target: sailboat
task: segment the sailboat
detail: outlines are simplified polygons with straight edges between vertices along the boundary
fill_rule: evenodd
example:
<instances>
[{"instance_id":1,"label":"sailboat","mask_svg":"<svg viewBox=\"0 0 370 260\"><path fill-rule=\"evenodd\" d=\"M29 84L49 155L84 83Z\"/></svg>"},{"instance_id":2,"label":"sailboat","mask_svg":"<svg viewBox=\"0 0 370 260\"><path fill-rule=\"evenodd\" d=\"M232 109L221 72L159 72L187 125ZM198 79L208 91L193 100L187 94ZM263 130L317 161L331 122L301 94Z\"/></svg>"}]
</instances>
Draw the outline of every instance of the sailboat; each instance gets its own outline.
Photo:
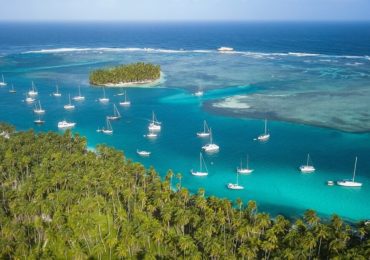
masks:
<instances>
[{"instance_id":1,"label":"sailboat","mask_svg":"<svg viewBox=\"0 0 370 260\"><path fill-rule=\"evenodd\" d=\"M44 114L45 112L44 108L43 110L41 106L40 99L38 102L38 107L36 103L35 106L35 107L33 111L35 112L33 113L40 114Z\"/></svg>"},{"instance_id":2,"label":"sailboat","mask_svg":"<svg viewBox=\"0 0 370 260\"><path fill-rule=\"evenodd\" d=\"M194 96L200 97L204 95L204 91L200 88L198 88L198 91L194 92Z\"/></svg>"},{"instance_id":3,"label":"sailboat","mask_svg":"<svg viewBox=\"0 0 370 260\"><path fill-rule=\"evenodd\" d=\"M219 151L219 147L218 145L213 143L212 131L211 127L209 130L210 134L210 143L203 146L202 149L206 152L217 152Z\"/></svg>"},{"instance_id":4,"label":"sailboat","mask_svg":"<svg viewBox=\"0 0 370 260\"><path fill-rule=\"evenodd\" d=\"M56 97L61 97L61 93L59 93L58 85L56 85L56 92L53 93L53 96Z\"/></svg>"},{"instance_id":5,"label":"sailboat","mask_svg":"<svg viewBox=\"0 0 370 260\"><path fill-rule=\"evenodd\" d=\"M208 137L210 134L209 128L207 124L206 120L204 120L204 127L203 132L197 132L197 136L200 137Z\"/></svg>"},{"instance_id":6,"label":"sailboat","mask_svg":"<svg viewBox=\"0 0 370 260\"><path fill-rule=\"evenodd\" d=\"M78 96L74 96L73 99L75 101L81 101L85 100L85 97L81 95L81 93L80 86L77 88L79 89L79 93Z\"/></svg>"},{"instance_id":7,"label":"sailboat","mask_svg":"<svg viewBox=\"0 0 370 260\"><path fill-rule=\"evenodd\" d=\"M301 165L299 168L302 174L303 173L312 173L316 170L315 169L313 165L309 165L310 157L309 153L307 156L307 161L306 165Z\"/></svg>"},{"instance_id":8,"label":"sailboat","mask_svg":"<svg viewBox=\"0 0 370 260\"><path fill-rule=\"evenodd\" d=\"M103 88L103 97L99 98L99 102L104 103L108 103L109 102L109 98L107 98L105 92L105 88Z\"/></svg>"},{"instance_id":9,"label":"sailboat","mask_svg":"<svg viewBox=\"0 0 370 260\"><path fill-rule=\"evenodd\" d=\"M26 103L30 104L34 102L35 100L35 99L27 94L26 95L26 100L25 98Z\"/></svg>"},{"instance_id":10,"label":"sailboat","mask_svg":"<svg viewBox=\"0 0 370 260\"><path fill-rule=\"evenodd\" d=\"M9 89L9 93L16 93L16 89L15 91L14 86L12 83L12 86L10 90Z\"/></svg>"},{"instance_id":11,"label":"sailboat","mask_svg":"<svg viewBox=\"0 0 370 260\"><path fill-rule=\"evenodd\" d=\"M124 101L120 102L119 105L124 106L130 106L131 104L132 103L128 100L127 99L127 94L125 90L124 94L125 98L124 97Z\"/></svg>"},{"instance_id":12,"label":"sailboat","mask_svg":"<svg viewBox=\"0 0 370 260\"><path fill-rule=\"evenodd\" d=\"M151 152L143 150L138 150L137 148L137 154L141 156L146 156L144 157L150 156Z\"/></svg>"},{"instance_id":13,"label":"sailboat","mask_svg":"<svg viewBox=\"0 0 370 260\"><path fill-rule=\"evenodd\" d=\"M161 124L157 119L154 112L152 112L152 120L149 125L148 127L149 131L160 131L161 129Z\"/></svg>"},{"instance_id":14,"label":"sailboat","mask_svg":"<svg viewBox=\"0 0 370 260\"><path fill-rule=\"evenodd\" d=\"M362 185L363 184L359 182L355 182L355 177L357 165L357 156L355 159L355 163L354 168L352 180L345 180L337 181L337 184L341 186L352 187L361 187Z\"/></svg>"},{"instance_id":15,"label":"sailboat","mask_svg":"<svg viewBox=\"0 0 370 260\"><path fill-rule=\"evenodd\" d=\"M120 112L118 110L115 104L113 104L113 110L114 114L110 116L107 116L107 119L110 120L117 120L121 118Z\"/></svg>"},{"instance_id":16,"label":"sailboat","mask_svg":"<svg viewBox=\"0 0 370 260\"><path fill-rule=\"evenodd\" d=\"M41 116L39 115L38 119L34 120L34 123L38 125L40 125L45 123L45 121L41 119Z\"/></svg>"},{"instance_id":17,"label":"sailboat","mask_svg":"<svg viewBox=\"0 0 370 260\"><path fill-rule=\"evenodd\" d=\"M70 128L72 128L77 124L73 122L69 122L65 120L58 122L58 128L65 129Z\"/></svg>"},{"instance_id":18,"label":"sailboat","mask_svg":"<svg viewBox=\"0 0 370 260\"><path fill-rule=\"evenodd\" d=\"M68 110L72 110L76 108L75 107L71 102L71 98L69 93L69 103L65 105L64 104L64 109Z\"/></svg>"},{"instance_id":19,"label":"sailboat","mask_svg":"<svg viewBox=\"0 0 370 260\"><path fill-rule=\"evenodd\" d=\"M236 183L228 183L228 186L227 184L228 189L236 190L240 190L244 189L244 187L240 185L239 184L238 179L239 181L239 173L236 173Z\"/></svg>"},{"instance_id":20,"label":"sailboat","mask_svg":"<svg viewBox=\"0 0 370 260\"><path fill-rule=\"evenodd\" d=\"M151 138L156 138L158 136L153 130L149 130L149 133L145 135L144 136L144 137Z\"/></svg>"},{"instance_id":21,"label":"sailboat","mask_svg":"<svg viewBox=\"0 0 370 260\"><path fill-rule=\"evenodd\" d=\"M122 91L121 92L117 94L117 96L121 96L125 95L125 90L124 92L122 87L121 89Z\"/></svg>"},{"instance_id":22,"label":"sailboat","mask_svg":"<svg viewBox=\"0 0 370 260\"><path fill-rule=\"evenodd\" d=\"M260 141L263 141L261 142L269 140L270 136L270 135L267 131L267 119L265 119L265 129L263 134L259 135L257 139Z\"/></svg>"},{"instance_id":23,"label":"sailboat","mask_svg":"<svg viewBox=\"0 0 370 260\"><path fill-rule=\"evenodd\" d=\"M2 75L2 81L0 81L0 86L7 86L7 82L6 84L3 74Z\"/></svg>"},{"instance_id":24,"label":"sailboat","mask_svg":"<svg viewBox=\"0 0 370 260\"><path fill-rule=\"evenodd\" d=\"M199 157L200 166L199 171L193 171L193 169L191 170L191 174L195 176L207 176L208 174L208 170L205 163L202 153L200 153L200 159ZM203 168L204 165L204 170Z\"/></svg>"},{"instance_id":25,"label":"sailboat","mask_svg":"<svg viewBox=\"0 0 370 260\"><path fill-rule=\"evenodd\" d=\"M247 155L247 161L246 161L247 163L246 168L243 168L242 165L242 161L241 159L240 166L241 167L237 167L237 173L242 174L249 174L253 172L254 170L255 169L250 169L249 166L249 155Z\"/></svg>"},{"instance_id":26,"label":"sailboat","mask_svg":"<svg viewBox=\"0 0 370 260\"><path fill-rule=\"evenodd\" d=\"M107 117L106 122L106 127L101 130L102 133L107 134L113 134L113 130L110 122Z\"/></svg>"},{"instance_id":27,"label":"sailboat","mask_svg":"<svg viewBox=\"0 0 370 260\"><path fill-rule=\"evenodd\" d=\"M39 95L38 94L38 93L33 81L32 80L32 85L31 90L28 91L28 95L31 96L31 97Z\"/></svg>"}]
</instances>

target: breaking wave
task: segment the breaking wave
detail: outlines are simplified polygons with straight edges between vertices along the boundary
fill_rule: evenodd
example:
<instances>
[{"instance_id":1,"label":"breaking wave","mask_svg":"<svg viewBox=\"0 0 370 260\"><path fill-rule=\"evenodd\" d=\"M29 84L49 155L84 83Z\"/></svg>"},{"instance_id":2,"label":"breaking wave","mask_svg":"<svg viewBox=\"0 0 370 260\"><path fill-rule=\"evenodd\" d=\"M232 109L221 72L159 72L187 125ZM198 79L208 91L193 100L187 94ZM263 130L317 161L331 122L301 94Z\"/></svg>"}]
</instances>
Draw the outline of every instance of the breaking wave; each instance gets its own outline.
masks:
<instances>
[{"instance_id":1,"label":"breaking wave","mask_svg":"<svg viewBox=\"0 0 370 260\"><path fill-rule=\"evenodd\" d=\"M313 53L297 52L270 52L272 53L265 52L243 51L231 51L227 53L221 53L216 50L201 50L203 49L196 50L174 49L150 48L138 48L134 47L130 48L98 47L100 48L55 48L27 51L22 54L28 54L32 53L39 54L67 53L72 52L133 52L163 53L220 53L220 55L235 54L257 58L263 58L286 57L313 57L328 58L351 59L363 59L370 60L370 56L366 55L362 56L350 55L334 55Z\"/></svg>"}]
</instances>

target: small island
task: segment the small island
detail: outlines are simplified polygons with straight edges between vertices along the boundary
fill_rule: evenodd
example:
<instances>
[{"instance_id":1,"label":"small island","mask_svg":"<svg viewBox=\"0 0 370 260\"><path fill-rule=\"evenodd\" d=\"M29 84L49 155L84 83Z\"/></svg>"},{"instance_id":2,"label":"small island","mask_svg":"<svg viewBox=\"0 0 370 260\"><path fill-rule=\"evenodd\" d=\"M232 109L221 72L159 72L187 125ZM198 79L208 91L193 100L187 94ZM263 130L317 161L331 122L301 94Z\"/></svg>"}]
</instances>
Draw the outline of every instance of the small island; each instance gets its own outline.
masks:
<instances>
[{"instance_id":1,"label":"small island","mask_svg":"<svg viewBox=\"0 0 370 260\"><path fill-rule=\"evenodd\" d=\"M161 77L161 72L160 65L156 65L148 63L140 62L129 64L108 68L95 70L90 73L89 80L91 85L103 86L112 87L135 86L142 85L152 85L156 83Z\"/></svg>"}]
</instances>

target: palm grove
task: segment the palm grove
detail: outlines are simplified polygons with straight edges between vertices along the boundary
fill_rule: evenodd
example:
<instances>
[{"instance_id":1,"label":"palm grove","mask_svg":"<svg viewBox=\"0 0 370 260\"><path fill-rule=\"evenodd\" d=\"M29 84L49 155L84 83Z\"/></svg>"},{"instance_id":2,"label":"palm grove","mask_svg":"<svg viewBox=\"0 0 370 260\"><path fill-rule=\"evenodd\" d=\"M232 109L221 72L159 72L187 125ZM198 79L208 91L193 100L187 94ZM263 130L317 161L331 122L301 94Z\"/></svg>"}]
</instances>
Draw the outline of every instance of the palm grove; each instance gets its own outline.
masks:
<instances>
[{"instance_id":1,"label":"palm grove","mask_svg":"<svg viewBox=\"0 0 370 260\"><path fill-rule=\"evenodd\" d=\"M89 78L90 84L95 85L115 84L130 83L139 83L143 82L156 80L160 78L160 66L147 63L140 62L136 63L123 65L105 69L99 69L91 72Z\"/></svg>"},{"instance_id":2,"label":"palm grove","mask_svg":"<svg viewBox=\"0 0 370 260\"><path fill-rule=\"evenodd\" d=\"M146 169L140 164L127 159L122 152L103 145L98 146L94 152L87 150L85 138L67 131L62 136L54 133L15 132L13 127L2 124L0 130L10 133L10 138L0 137L0 189L0 259L19 258L94 258L115 259L120 258L171 259L184 258L201 259L205 258L216 259L296 259L325 258L366 259L370 254L370 227L363 223L353 227L346 224L336 215L326 222L322 222L313 210L307 210L303 217L292 222L280 215L273 219L266 213L258 213L255 202L250 201L245 204L240 198L234 204L230 200L213 197L205 197L205 190L199 190L197 194L190 194L188 190L181 186L181 174L174 175L170 170L162 181L153 168Z\"/></svg>"}]
</instances>

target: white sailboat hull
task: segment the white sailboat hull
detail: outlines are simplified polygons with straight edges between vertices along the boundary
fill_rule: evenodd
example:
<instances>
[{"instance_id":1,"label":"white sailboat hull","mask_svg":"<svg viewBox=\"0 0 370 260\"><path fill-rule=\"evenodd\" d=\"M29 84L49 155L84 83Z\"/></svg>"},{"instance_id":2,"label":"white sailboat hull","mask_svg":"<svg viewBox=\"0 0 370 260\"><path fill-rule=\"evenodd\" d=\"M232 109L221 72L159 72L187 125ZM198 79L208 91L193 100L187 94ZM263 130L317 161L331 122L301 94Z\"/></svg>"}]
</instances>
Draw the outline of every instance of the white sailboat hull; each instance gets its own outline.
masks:
<instances>
[{"instance_id":1,"label":"white sailboat hull","mask_svg":"<svg viewBox=\"0 0 370 260\"><path fill-rule=\"evenodd\" d=\"M199 176L200 177L209 175L208 174L208 172L195 171L191 170L191 174L195 176Z\"/></svg>"},{"instance_id":2,"label":"white sailboat hull","mask_svg":"<svg viewBox=\"0 0 370 260\"><path fill-rule=\"evenodd\" d=\"M299 167L299 168L302 174L303 173L311 173L315 172L315 168L312 166L307 165L303 165Z\"/></svg>"},{"instance_id":3,"label":"white sailboat hull","mask_svg":"<svg viewBox=\"0 0 370 260\"><path fill-rule=\"evenodd\" d=\"M150 156L151 152L145 151L141 151L137 150L137 154L141 156L146 157Z\"/></svg>"},{"instance_id":4,"label":"white sailboat hull","mask_svg":"<svg viewBox=\"0 0 370 260\"><path fill-rule=\"evenodd\" d=\"M61 97L62 96L61 93L53 93L53 96L56 97Z\"/></svg>"},{"instance_id":5,"label":"white sailboat hull","mask_svg":"<svg viewBox=\"0 0 370 260\"><path fill-rule=\"evenodd\" d=\"M85 100L85 97L83 96L76 96L72 98L74 101L81 101Z\"/></svg>"},{"instance_id":6,"label":"white sailboat hull","mask_svg":"<svg viewBox=\"0 0 370 260\"><path fill-rule=\"evenodd\" d=\"M99 98L99 102L102 103L108 103L109 102L109 98Z\"/></svg>"},{"instance_id":7,"label":"white sailboat hull","mask_svg":"<svg viewBox=\"0 0 370 260\"><path fill-rule=\"evenodd\" d=\"M237 173L242 174L251 174L254 170L255 169L243 168L239 168L238 166L237 171Z\"/></svg>"},{"instance_id":8,"label":"white sailboat hull","mask_svg":"<svg viewBox=\"0 0 370 260\"><path fill-rule=\"evenodd\" d=\"M206 152L215 152L219 151L219 146L215 144L208 144L206 145L205 145L201 148Z\"/></svg>"},{"instance_id":9,"label":"white sailboat hull","mask_svg":"<svg viewBox=\"0 0 370 260\"><path fill-rule=\"evenodd\" d=\"M245 188L243 186L236 184L230 183L227 185L228 189L237 190L242 190Z\"/></svg>"},{"instance_id":10,"label":"white sailboat hull","mask_svg":"<svg viewBox=\"0 0 370 260\"><path fill-rule=\"evenodd\" d=\"M351 180L344 180L340 181L337 181L337 185L341 186L350 187L361 187L362 185L362 183L353 181Z\"/></svg>"},{"instance_id":11,"label":"white sailboat hull","mask_svg":"<svg viewBox=\"0 0 370 260\"><path fill-rule=\"evenodd\" d=\"M73 123L65 121L60 121L62 122L58 122L58 128L64 129L69 128L73 128L76 124L77 123Z\"/></svg>"},{"instance_id":12,"label":"white sailboat hull","mask_svg":"<svg viewBox=\"0 0 370 260\"><path fill-rule=\"evenodd\" d=\"M259 136L258 136L257 140L258 138L258 140L263 142L264 141L268 141L270 137L270 134L263 134Z\"/></svg>"},{"instance_id":13,"label":"white sailboat hull","mask_svg":"<svg viewBox=\"0 0 370 260\"><path fill-rule=\"evenodd\" d=\"M122 106L130 106L131 104L131 102L129 101L122 101L124 102L119 102L119 105Z\"/></svg>"},{"instance_id":14,"label":"white sailboat hull","mask_svg":"<svg viewBox=\"0 0 370 260\"><path fill-rule=\"evenodd\" d=\"M160 131L161 130L161 126L157 124L153 123L150 123L148 127L149 130L152 131Z\"/></svg>"},{"instance_id":15,"label":"white sailboat hull","mask_svg":"<svg viewBox=\"0 0 370 260\"><path fill-rule=\"evenodd\" d=\"M32 103L36 100L30 97L29 97L24 100L28 103Z\"/></svg>"},{"instance_id":16,"label":"white sailboat hull","mask_svg":"<svg viewBox=\"0 0 370 260\"><path fill-rule=\"evenodd\" d=\"M205 137L209 137L210 135L210 133L208 132L199 132L198 131L197 136L202 138Z\"/></svg>"},{"instance_id":17,"label":"white sailboat hull","mask_svg":"<svg viewBox=\"0 0 370 260\"><path fill-rule=\"evenodd\" d=\"M107 116L107 119L110 120L117 120L121 118L120 116Z\"/></svg>"},{"instance_id":18,"label":"white sailboat hull","mask_svg":"<svg viewBox=\"0 0 370 260\"><path fill-rule=\"evenodd\" d=\"M64 109L67 110L71 110L75 109L75 106L73 105L64 105Z\"/></svg>"},{"instance_id":19,"label":"white sailboat hull","mask_svg":"<svg viewBox=\"0 0 370 260\"><path fill-rule=\"evenodd\" d=\"M34 113L39 114L44 114L45 112L45 110L41 109L34 109Z\"/></svg>"},{"instance_id":20,"label":"white sailboat hull","mask_svg":"<svg viewBox=\"0 0 370 260\"><path fill-rule=\"evenodd\" d=\"M0 82L0 87L7 86L7 83L3 82Z\"/></svg>"}]
</instances>

